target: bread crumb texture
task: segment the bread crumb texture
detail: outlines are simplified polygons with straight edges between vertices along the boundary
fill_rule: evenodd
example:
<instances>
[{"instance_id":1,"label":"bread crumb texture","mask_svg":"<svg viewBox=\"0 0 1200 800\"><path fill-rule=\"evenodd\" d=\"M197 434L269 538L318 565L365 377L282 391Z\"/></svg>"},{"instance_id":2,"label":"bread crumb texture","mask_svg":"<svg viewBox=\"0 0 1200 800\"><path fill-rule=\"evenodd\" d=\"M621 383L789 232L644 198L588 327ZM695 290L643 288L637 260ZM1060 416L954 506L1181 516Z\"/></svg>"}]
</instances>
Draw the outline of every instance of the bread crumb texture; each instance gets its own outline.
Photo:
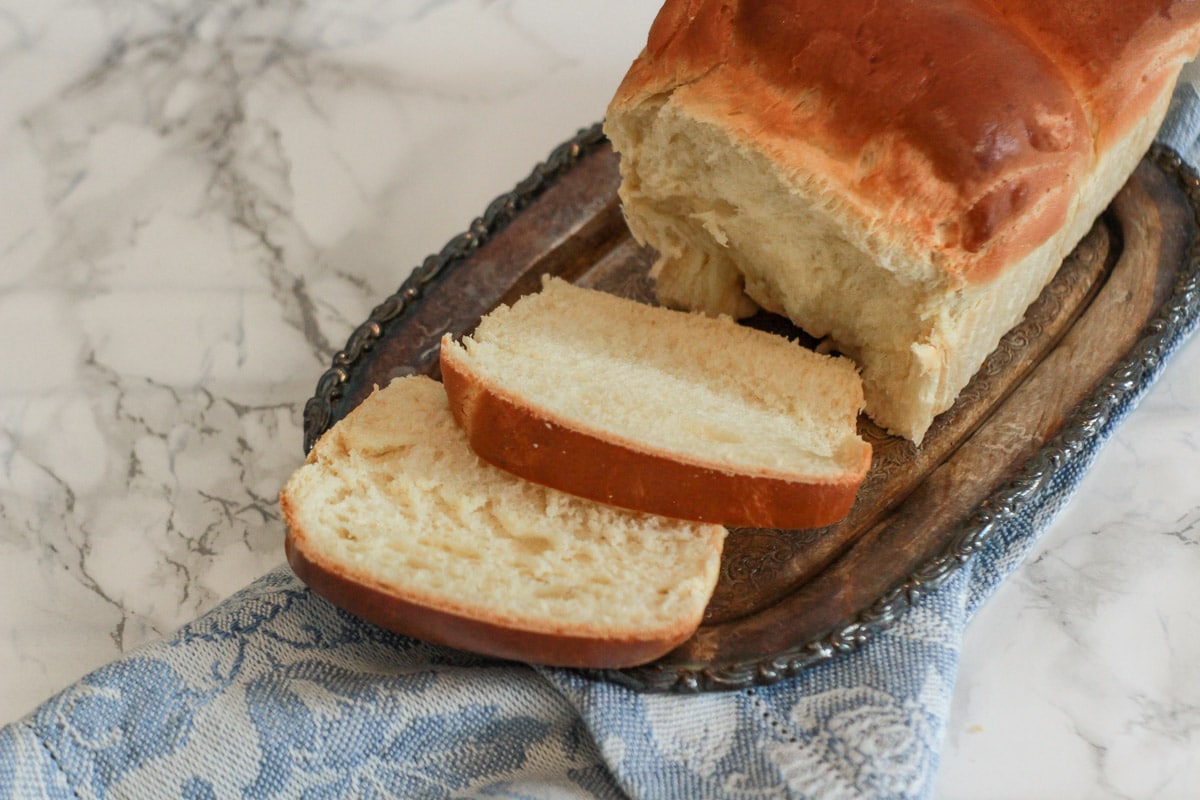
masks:
<instances>
[{"instance_id":1,"label":"bread crumb texture","mask_svg":"<svg viewBox=\"0 0 1200 800\"><path fill-rule=\"evenodd\" d=\"M530 483L488 465L473 454L450 413L442 386L430 379L418 376L397 379L371 396L323 436L284 489L294 544L325 568L341 571L347 578L425 606L539 632L620 636L661 628L677 629L681 618L697 625L717 579L725 528L617 510Z\"/></svg>"},{"instance_id":2,"label":"bread crumb texture","mask_svg":"<svg viewBox=\"0 0 1200 800\"><path fill-rule=\"evenodd\" d=\"M863 389L855 365L849 359L818 354L783 337L744 327L725 317L716 318L653 307L550 278L540 292L493 311L462 344L478 377L513 397L578 430L640 450L662 453L675 460L750 474L804 475L815 481L840 478L861 464L866 445L856 434L856 421L863 404Z\"/></svg>"}]
</instances>

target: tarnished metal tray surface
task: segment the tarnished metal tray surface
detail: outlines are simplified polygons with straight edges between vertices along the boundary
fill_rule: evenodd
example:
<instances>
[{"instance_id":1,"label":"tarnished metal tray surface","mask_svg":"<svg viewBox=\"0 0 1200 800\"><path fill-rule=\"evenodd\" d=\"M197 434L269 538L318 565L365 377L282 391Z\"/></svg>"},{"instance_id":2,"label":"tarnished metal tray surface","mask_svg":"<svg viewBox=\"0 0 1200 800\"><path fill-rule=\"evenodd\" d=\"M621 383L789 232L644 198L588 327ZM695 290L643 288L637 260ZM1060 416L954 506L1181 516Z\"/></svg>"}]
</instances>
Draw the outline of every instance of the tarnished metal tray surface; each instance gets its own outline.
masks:
<instances>
[{"instance_id":1,"label":"tarnished metal tray surface","mask_svg":"<svg viewBox=\"0 0 1200 800\"><path fill-rule=\"evenodd\" d=\"M732 529L719 583L699 632L675 652L645 667L597 673L597 677L648 690L706 691L772 683L858 647L945 581L981 548L1000 522L1039 499L1063 465L1071 462L1164 354L1164 347L1197 316L1197 178L1175 154L1155 148L1017 327L1008 334L949 411L940 416L920 447L885 434L864 418L860 430L875 446L873 466L848 519L818 530ZM304 414L305 448L379 385L400 374L437 374L438 344L443 333L468 333L489 310L537 288L545 272L612 293L653 302L647 273L653 255L637 245L624 224L617 198L617 159L597 125L560 146L513 191L496 199L465 231L428 259L356 329L320 380ZM787 335L806 347L815 344L781 318L763 314L746 322Z\"/></svg>"}]
</instances>

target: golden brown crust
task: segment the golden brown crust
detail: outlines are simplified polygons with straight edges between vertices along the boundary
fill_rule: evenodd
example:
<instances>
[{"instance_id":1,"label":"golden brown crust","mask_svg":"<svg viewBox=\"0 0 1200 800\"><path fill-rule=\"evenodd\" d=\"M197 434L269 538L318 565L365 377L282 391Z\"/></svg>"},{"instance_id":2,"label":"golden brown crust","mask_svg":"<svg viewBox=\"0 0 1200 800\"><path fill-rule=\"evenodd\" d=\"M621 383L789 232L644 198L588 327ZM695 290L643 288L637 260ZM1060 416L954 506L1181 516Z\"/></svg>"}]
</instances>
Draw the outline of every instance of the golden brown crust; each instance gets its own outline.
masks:
<instances>
[{"instance_id":1,"label":"golden brown crust","mask_svg":"<svg viewBox=\"0 0 1200 800\"><path fill-rule=\"evenodd\" d=\"M1183 62L1193 57L1200 44L1200 4L1190 0L1054 0L990 0L1007 21L1054 58L1057 68L1062 72L1093 121L1097 149L1103 150L1124 136L1156 102Z\"/></svg>"},{"instance_id":2,"label":"golden brown crust","mask_svg":"<svg viewBox=\"0 0 1200 800\"><path fill-rule=\"evenodd\" d=\"M464 430L472 448L483 460L532 482L609 505L669 517L724 525L789 529L814 528L833 524L848 515L871 461L871 448L864 443L861 460L854 473L832 483L762 474L733 473L709 466L687 463L622 442L610 440L574 428L504 394L475 376L458 348L446 338L441 348L441 371L452 414Z\"/></svg>"},{"instance_id":3,"label":"golden brown crust","mask_svg":"<svg viewBox=\"0 0 1200 800\"><path fill-rule=\"evenodd\" d=\"M690 114L720 127L737 143L762 153L783 171L817 183L862 218L865 231L886 220L890 245L917 260L937 263L951 279L984 280L1030 252L1065 224L1081 179L1094 165L1094 147L1111 141L1147 111L1182 60L1196 48L1198 3L1167 0L1045 3L1040 0L962 0L955 2L784 0L751 3L738 0L667 0L649 35L647 46L618 90L610 113L669 96ZM1094 140L1089 117L1104 129Z\"/></svg>"},{"instance_id":4,"label":"golden brown crust","mask_svg":"<svg viewBox=\"0 0 1200 800\"><path fill-rule=\"evenodd\" d=\"M479 608L460 609L407 596L366 574L351 573L345 565L328 562L308 546L306 536L285 492L279 500L287 528L285 547L286 559L298 578L323 598L355 616L386 629L421 640L492 657L553 666L595 669L616 669L647 663L668 653L690 636L700 622L640 638L623 638L592 634L583 630L538 630L481 613Z\"/></svg>"}]
</instances>

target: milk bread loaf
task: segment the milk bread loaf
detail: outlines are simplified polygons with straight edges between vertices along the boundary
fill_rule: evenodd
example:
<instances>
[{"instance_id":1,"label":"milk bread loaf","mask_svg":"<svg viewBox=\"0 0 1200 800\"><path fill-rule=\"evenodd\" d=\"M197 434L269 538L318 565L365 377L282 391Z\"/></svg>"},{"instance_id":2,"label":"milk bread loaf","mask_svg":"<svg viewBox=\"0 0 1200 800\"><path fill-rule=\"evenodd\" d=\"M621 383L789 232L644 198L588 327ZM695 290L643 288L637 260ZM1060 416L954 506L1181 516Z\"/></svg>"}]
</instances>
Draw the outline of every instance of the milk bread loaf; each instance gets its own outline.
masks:
<instances>
[{"instance_id":1,"label":"milk bread loaf","mask_svg":"<svg viewBox=\"0 0 1200 800\"><path fill-rule=\"evenodd\" d=\"M834 523L847 515L871 463L871 448L856 432L864 394L855 366L848 359L818 354L788 339L717 318L652 306L549 278L541 289L487 315L469 337L442 339L441 372L452 410L476 453L489 462L529 480L601 502L645 512L728 525L809 529Z\"/></svg>"},{"instance_id":2,"label":"milk bread loaf","mask_svg":"<svg viewBox=\"0 0 1200 800\"><path fill-rule=\"evenodd\" d=\"M717 579L726 529L716 525L684 522L618 510L526 482L475 457L449 411L442 386L426 377L407 377L378 390L323 435L281 492L281 507L287 526L286 553L293 570L317 593L363 619L421 639L492 656L562 666L614 669L654 660L688 638L698 626Z\"/></svg>"},{"instance_id":3,"label":"milk bread loaf","mask_svg":"<svg viewBox=\"0 0 1200 800\"><path fill-rule=\"evenodd\" d=\"M1200 46L1200 3L1181 0L893 0L772 0L667 0L608 109L604 128L620 155L623 210L634 236L659 252L654 271L660 303L714 313L745 315L759 307L785 315L815 337L825 337L861 365L868 414L887 430L920 443L935 416L949 407L1003 334L1016 323L1134 169L1161 123L1179 70Z\"/></svg>"}]
</instances>

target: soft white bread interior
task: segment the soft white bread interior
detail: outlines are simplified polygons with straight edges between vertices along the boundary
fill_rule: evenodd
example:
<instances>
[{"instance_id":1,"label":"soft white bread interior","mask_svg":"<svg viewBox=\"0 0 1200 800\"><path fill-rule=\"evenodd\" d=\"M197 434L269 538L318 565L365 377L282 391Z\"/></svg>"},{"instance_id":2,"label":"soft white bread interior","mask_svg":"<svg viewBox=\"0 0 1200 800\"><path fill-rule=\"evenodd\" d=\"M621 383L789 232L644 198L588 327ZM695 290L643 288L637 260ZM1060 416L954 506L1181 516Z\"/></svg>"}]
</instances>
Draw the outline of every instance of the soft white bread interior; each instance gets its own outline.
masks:
<instances>
[{"instance_id":1,"label":"soft white bread interior","mask_svg":"<svg viewBox=\"0 0 1200 800\"><path fill-rule=\"evenodd\" d=\"M863 402L861 382L852 361L813 352L785 338L738 325L732 320L670 310L583 288L554 278L545 280L542 290L492 312L460 343L444 338L440 364L451 407L475 451L483 458L526 479L606 503L646 512L731 525L802 529L830 524L846 516L871 462L871 447L857 435L857 421Z\"/></svg>"},{"instance_id":2,"label":"soft white bread interior","mask_svg":"<svg viewBox=\"0 0 1200 800\"><path fill-rule=\"evenodd\" d=\"M487 655L561 666L614 668L650 661L671 650L697 629L717 579L726 529L716 525L684 522L618 510L526 482L476 458L449 412L443 387L429 378L409 376L380 389L322 436L280 495L287 528L287 556L295 572L319 594L360 617L405 634Z\"/></svg>"},{"instance_id":3,"label":"soft white bread interior","mask_svg":"<svg viewBox=\"0 0 1200 800\"><path fill-rule=\"evenodd\" d=\"M660 303L712 313L745 315L759 306L782 315L859 361L869 415L891 432L920 442L935 416L949 407L1004 333L1014 325L1136 166L1161 124L1178 71L1200 46L1200 3L1171 0L955 0L944 2L666 0L645 46L608 108L605 129L621 157L621 200L633 235L659 252L654 271Z\"/></svg>"}]
</instances>

